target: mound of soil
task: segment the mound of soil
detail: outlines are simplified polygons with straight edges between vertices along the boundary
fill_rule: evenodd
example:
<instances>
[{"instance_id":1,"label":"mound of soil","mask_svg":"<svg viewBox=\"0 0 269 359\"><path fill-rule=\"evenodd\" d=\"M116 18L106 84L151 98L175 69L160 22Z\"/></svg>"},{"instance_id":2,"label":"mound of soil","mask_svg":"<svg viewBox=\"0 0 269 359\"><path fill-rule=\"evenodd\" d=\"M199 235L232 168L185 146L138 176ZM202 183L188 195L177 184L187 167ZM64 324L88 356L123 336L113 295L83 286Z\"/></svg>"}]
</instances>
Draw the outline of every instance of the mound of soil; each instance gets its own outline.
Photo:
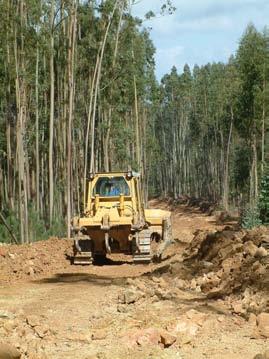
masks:
<instances>
[{"instance_id":1,"label":"mound of soil","mask_svg":"<svg viewBox=\"0 0 269 359\"><path fill-rule=\"evenodd\" d=\"M269 291L269 229L265 227L261 227L250 231L238 230L228 227L223 230L215 232L209 231L198 231L184 253L185 258L184 263L185 270L189 272L189 281L186 285L191 289L205 293L208 298L223 298L234 295L244 300L244 305L237 308L243 312L249 310L253 312L259 312L269 307L269 300L265 300L268 296L263 293Z\"/></svg>"},{"instance_id":2,"label":"mound of soil","mask_svg":"<svg viewBox=\"0 0 269 359\"><path fill-rule=\"evenodd\" d=\"M70 257L72 250L73 241L69 240L55 238L51 238L45 241L35 242L31 244L17 245L4 245L0 247L0 282L9 282L19 280L35 278L49 274L56 271L70 266Z\"/></svg>"}]
</instances>

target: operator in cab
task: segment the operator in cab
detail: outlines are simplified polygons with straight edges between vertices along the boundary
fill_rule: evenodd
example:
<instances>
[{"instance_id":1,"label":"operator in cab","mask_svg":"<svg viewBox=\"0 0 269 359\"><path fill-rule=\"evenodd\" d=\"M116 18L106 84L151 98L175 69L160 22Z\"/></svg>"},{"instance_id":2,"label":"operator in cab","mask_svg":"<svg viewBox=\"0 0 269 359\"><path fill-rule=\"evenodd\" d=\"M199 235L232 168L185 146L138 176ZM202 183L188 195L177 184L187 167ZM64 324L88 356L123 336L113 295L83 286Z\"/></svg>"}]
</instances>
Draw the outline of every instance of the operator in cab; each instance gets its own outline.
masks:
<instances>
[{"instance_id":1,"label":"operator in cab","mask_svg":"<svg viewBox=\"0 0 269 359\"><path fill-rule=\"evenodd\" d=\"M109 182L107 182L105 188L105 196L109 196L107 197L114 196L118 196L120 195L120 191L113 183Z\"/></svg>"}]
</instances>

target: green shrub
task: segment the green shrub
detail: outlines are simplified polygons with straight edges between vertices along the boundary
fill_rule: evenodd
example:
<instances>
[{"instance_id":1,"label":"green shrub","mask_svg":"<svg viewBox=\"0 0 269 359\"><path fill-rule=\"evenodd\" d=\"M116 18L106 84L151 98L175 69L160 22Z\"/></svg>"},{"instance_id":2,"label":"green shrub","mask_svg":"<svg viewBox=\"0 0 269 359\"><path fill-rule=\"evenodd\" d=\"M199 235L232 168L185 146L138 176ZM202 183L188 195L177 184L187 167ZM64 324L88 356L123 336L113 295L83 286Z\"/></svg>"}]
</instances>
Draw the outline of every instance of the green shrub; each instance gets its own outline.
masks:
<instances>
[{"instance_id":1,"label":"green shrub","mask_svg":"<svg viewBox=\"0 0 269 359\"><path fill-rule=\"evenodd\" d=\"M19 230L20 228L19 221L15 213L11 211L5 211L5 213L3 213L5 219L7 223L18 240L19 240ZM5 243L9 243L11 242L11 238L9 233L6 228L0 220L0 242Z\"/></svg>"},{"instance_id":2,"label":"green shrub","mask_svg":"<svg viewBox=\"0 0 269 359\"><path fill-rule=\"evenodd\" d=\"M66 225L64 219L55 217L50 227L49 227L44 219L40 218L34 207L35 206L30 205L28 210L29 220L29 241L33 242L46 239L52 236L59 237L66 237ZM20 222L15 212L4 212L5 219L14 234L20 243ZM5 243L10 243L11 241L10 235L7 230L5 226L0 222L0 242Z\"/></svg>"},{"instance_id":3,"label":"green shrub","mask_svg":"<svg viewBox=\"0 0 269 359\"><path fill-rule=\"evenodd\" d=\"M269 224L269 180L268 169L267 169L261 180L260 190L258 206L260 214L260 218L263 224Z\"/></svg>"},{"instance_id":4,"label":"green shrub","mask_svg":"<svg viewBox=\"0 0 269 359\"><path fill-rule=\"evenodd\" d=\"M243 211L241 222L242 228L247 229L251 229L255 227L259 226L263 223L262 222L260 218L260 212L258 208L256 207L253 208L249 207Z\"/></svg>"}]
</instances>

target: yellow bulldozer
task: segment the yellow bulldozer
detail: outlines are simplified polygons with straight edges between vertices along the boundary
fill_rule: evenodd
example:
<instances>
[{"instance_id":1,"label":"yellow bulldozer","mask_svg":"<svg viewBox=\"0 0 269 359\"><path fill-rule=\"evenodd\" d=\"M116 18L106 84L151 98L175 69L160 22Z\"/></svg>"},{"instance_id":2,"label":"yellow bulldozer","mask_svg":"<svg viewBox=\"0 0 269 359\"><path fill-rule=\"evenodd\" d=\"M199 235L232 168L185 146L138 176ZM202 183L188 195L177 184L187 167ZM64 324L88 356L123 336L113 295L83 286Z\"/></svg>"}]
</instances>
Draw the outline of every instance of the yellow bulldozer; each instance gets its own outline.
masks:
<instances>
[{"instance_id":1,"label":"yellow bulldozer","mask_svg":"<svg viewBox=\"0 0 269 359\"><path fill-rule=\"evenodd\" d=\"M132 255L134 263L148 263L155 259L159 261L165 248L172 242L171 212L159 209L145 209L142 197L140 174L130 171L127 172L103 173L90 174L88 182L87 197L84 213L81 217L75 217L72 221L72 227L74 235L74 264L92 264L98 257L113 253L123 253L128 255Z\"/></svg>"}]
</instances>

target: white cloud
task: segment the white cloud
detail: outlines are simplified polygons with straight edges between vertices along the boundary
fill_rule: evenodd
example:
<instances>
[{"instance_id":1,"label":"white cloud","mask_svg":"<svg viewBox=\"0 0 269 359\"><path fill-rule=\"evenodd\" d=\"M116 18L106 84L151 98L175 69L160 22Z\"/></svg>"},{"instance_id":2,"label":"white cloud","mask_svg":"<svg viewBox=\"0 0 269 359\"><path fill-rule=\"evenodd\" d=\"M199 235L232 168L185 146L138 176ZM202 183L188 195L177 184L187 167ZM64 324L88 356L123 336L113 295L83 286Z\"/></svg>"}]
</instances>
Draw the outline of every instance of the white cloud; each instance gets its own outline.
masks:
<instances>
[{"instance_id":1,"label":"white cloud","mask_svg":"<svg viewBox=\"0 0 269 359\"><path fill-rule=\"evenodd\" d=\"M157 36L165 37L170 36L175 37L181 34L179 31L200 31L215 30L213 31L221 30L225 30L231 28L234 24L234 16L221 15L199 16L194 17L190 16L184 16L184 14L177 12L171 15L162 16L158 16L149 21L144 22L144 26L152 28L154 33L154 36L159 37Z\"/></svg>"},{"instance_id":2,"label":"white cloud","mask_svg":"<svg viewBox=\"0 0 269 359\"><path fill-rule=\"evenodd\" d=\"M178 20L175 14L174 15L166 16L161 17L153 19L150 24L152 27L155 33L160 34L158 35L166 36L170 34L172 35L174 34L179 24Z\"/></svg>"},{"instance_id":3,"label":"white cloud","mask_svg":"<svg viewBox=\"0 0 269 359\"><path fill-rule=\"evenodd\" d=\"M234 25L234 21L231 17L223 16L210 16L210 17L193 20L188 21L178 22L177 27L179 29L195 31L214 30L214 31L221 30L225 30L230 28Z\"/></svg>"},{"instance_id":4,"label":"white cloud","mask_svg":"<svg viewBox=\"0 0 269 359\"><path fill-rule=\"evenodd\" d=\"M175 15L172 15L152 20L151 25L156 35L165 36L170 35L174 37L181 35L180 30L187 31L204 31L211 30L215 31L222 30L226 30L232 28L234 25L234 19L230 17L226 16L214 16L203 18L198 18L194 20L190 19L182 19L182 20Z\"/></svg>"},{"instance_id":5,"label":"white cloud","mask_svg":"<svg viewBox=\"0 0 269 359\"><path fill-rule=\"evenodd\" d=\"M234 15L235 13L248 11L251 9L260 8L262 12L268 4L268 0L205 0L198 0L194 3L190 1L186 0L173 0L178 10L178 14L182 14L183 17L191 18L195 18L208 17L218 15Z\"/></svg>"},{"instance_id":6,"label":"white cloud","mask_svg":"<svg viewBox=\"0 0 269 359\"><path fill-rule=\"evenodd\" d=\"M248 23L252 21L258 29L262 30L264 26L269 25L268 15L269 13L269 0L198 0L194 1L188 0L171 0L178 10L172 15L157 17L150 21L145 21L143 26L152 28L151 34L156 50L156 66L158 79L170 70L174 64L180 73L183 68L184 64L188 63L191 67L196 63L200 65L214 61L227 61L231 54L235 52L239 41ZM137 16L142 17L150 10L157 12L161 5L166 0L136 0L140 2L133 7L133 14Z\"/></svg>"},{"instance_id":7,"label":"white cloud","mask_svg":"<svg viewBox=\"0 0 269 359\"><path fill-rule=\"evenodd\" d=\"M268 6L268 0L198 0L194 1L186 0L171 0L177 9L177 13L181 15L186 18L193 18L227 14L232 15L237 11L243 12L247 11L251 9L255 9L259 8L263 12ZM143 17L144 14L151 10L155 12L158 12L165 0L137 0L133 6L133 12L138 16Z\"/></svg>"},{"instance_id":8,"label":"white cloud","mask_svg":"<svg viewBox=\"0 0 269 359\"><path fill-rule=\"evenodd\" d=\"M184 55L184 47L179 45L176 46L164 48L157 48L156 55L156 67L157 65L159 71L163 74L171 69L173 66L180 67L184 58L183 53Z\"/></svg>"}]
</instances>

